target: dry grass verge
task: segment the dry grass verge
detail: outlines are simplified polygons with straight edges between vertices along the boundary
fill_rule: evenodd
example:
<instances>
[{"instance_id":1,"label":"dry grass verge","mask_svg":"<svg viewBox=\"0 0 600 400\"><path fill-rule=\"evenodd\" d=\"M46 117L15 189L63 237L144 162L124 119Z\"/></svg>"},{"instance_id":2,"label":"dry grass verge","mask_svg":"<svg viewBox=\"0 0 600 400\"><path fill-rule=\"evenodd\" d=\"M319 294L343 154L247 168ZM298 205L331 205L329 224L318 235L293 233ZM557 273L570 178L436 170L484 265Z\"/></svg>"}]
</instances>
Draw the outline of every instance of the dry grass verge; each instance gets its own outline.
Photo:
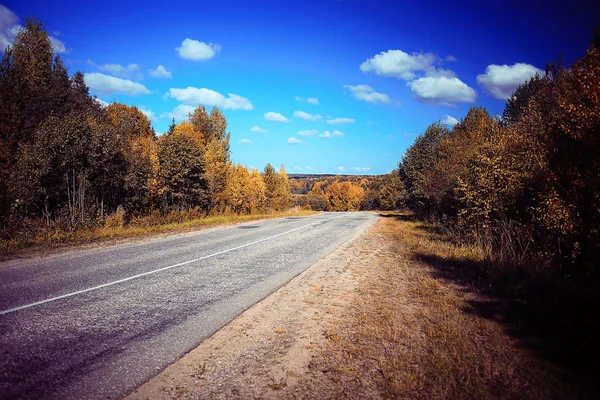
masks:
<instances>
[{"instance_id":1,"label":"dry grass verge","mask_svg":"<svg viewBox=\"0 0 600 400\"><path fill-rule=\"evenodd\" d=\"M436 269L422 260L424 255L429 255L431 259L451 259L457 262L473 263L480 262L484 256L480 249L450 242L435 234L429 227L404 216L387 214L374 234L379 235L390 244L388 250L378 255L376 263L356 271L362 275L356 299L345 317L334 320L328 335L329 349L318 359L313 360L314 368L323 372L325 381L319 386L328 388L326 398L358 398L371 397L421 399L523 399L580 398L585 396L566 382L562 370L524 348L519 340L509 335L503 324L476 314L471 306L473 300L480 302L492 301L471 288L440 277Z\"/></svg>"},{"instance_id":2,"label":"dry grass verge","mask_svg":"<svg viewBox=\"0 0 600 400\"><path fill-rule=\"evenodd\" d=\"M111 243L125 239L142 238L158 234L180 233L229 224L291 216L308 216L316 213L311 211L301 210L296 207L288 211L265 214L241 215L223 215L204 217L188 217L182 215L167 221L149 217L136 219L127 224L113 222L114 216L109 216L106 223L102 226L75 230L59 229L41 229L33 233L18 234L0 241L0 262L12 258L35 255L53 250L86 244L97 243Z\"/></svg>"},{"instance_id":3,"label":"dry grass verge","mask_svg":"<svg viewBox=\"0 0 600 400\"><path fill-rule=\"evenodd\" d=\"M498 300L486 296L472 284L441 274L442 262L449 259L458 270L482 263L486 257L482 249L453 242L435 233L431 227L402 214L387 214L365 233L346 243L267 298L242 314L187 355L131 394L130 399L299 399L362 398L435 399L551 399L593 398L571 379L572 375L535 351L524 340L513 335L509 320L503 320L501 312L493 318L481 314L476 305L493 304Z\"/></svg>"}]
</instances>

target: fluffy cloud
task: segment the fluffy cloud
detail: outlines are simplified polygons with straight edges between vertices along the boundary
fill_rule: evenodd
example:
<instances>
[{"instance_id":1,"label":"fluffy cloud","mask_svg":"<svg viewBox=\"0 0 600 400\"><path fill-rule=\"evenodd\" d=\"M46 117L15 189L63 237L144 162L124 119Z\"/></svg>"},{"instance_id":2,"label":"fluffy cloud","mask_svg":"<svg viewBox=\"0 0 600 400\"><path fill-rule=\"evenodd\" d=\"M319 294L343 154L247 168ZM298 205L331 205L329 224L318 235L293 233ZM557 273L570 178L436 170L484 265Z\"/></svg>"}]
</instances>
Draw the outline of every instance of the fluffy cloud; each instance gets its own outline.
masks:
<instances>
[{"instance_id":1,"label":"fluffy cloud","mask_svg":"<svg viewBox=\"0 0 600 400\"><path fill-rule=\"evenodd\" d=\"M327 124L346 124L355 123L355 120L351 118L331 118L331 119L326 120Z\"/></svg>"},{"instance_id":2,"label":"fluffy cloud","mask_svg":"<svg viewBox=\"0 0 600 400\"><path fill-rule=\"evenodd\" d=\"M19 30L23 28L19 23L19 18L8 8L0 4L0 52L4 52L7 46L12 46L12 45ZM50 35L49 38L51 45L55 53L66 53L66 48L63 42L54 36Z\"/></svg>"},{"instance_id":3,"label":"fluffy cloud","mask_svg":"<svg viewBox=\"0 0 600 400\"><path fill-rule=\"evenodd\" d=\"M280 113L272 112L268 112L264 114L264 119L269 121L282 122L289 122L289 120L281 114Z\"/></svg>"},{"instance_id":4,"label":"fluffy cloud","mask_svg":"<svg viewBox=\"0 0 600 400\"><path fill-rule=\"evenodd\" d=\"M111 104L97 97L95 97L94 100L104 108L108 107Z\"/></svg>"},{"instance_id":5,"label":"fluffy cloud","mask_svg":"<svg viewBox=\"0 0 600 400\"><path fill-rule=\"evenodd\" d=\"M63 42L57 38L49 35L49 39L52 47L55 53L64 53L66 52L66 48Z\"/></svg>"},{"instance_id":6,"label":"fluffy cloud","mask_svg":"<svg viewBox=\"0 0 600 400\"><path fill-rule=\"evenodd\" d=\"M326 131L319 135L319 137L326 138L339 137L343 137L345 136L343 132L336 130L335 130L332 132Z\"/></svg>"},{"instance_id":7,"label":"fluffy cloud","mask_svg":"<svg viewBox=\"0 0 600 400\"><path fill-rule=\"evenodd\" d=\"M250 131L255 132L261 133L265 134L269 132L265 129L258 127L260 126L255 126L251 128Z\"/></svg>"},{"instance_id":8,"label":"fluffy cloud","mask_svg":"<svg viewBox=\"0 0 600 400\"><path fill-rule=\"evenodd\" d=\"M344 88L349 89L352 93L353 97L357 99L372 103L382 102L383 103L389 103L390 101L388 95L381 93L376 92L373 88L367 85L359 85L355 86L349 85L344 85Z\"/></svg>"},{"instance_id":9,"label":"fluffy cloud","mask_svg":"<svg viewBox=\"0 0 600 400\"><path fill-rule=\"evenodd\" d=\"M178 53L181 58L190 60L199 61L203 61L211 59L221 50L221 46L217 45L217 44L201 42L197 40L187 38L181 42L181 46L175 49Z\"/></svg>"},{"instance_id":10,"label":"fluffy cloud","mask_svg":"<svg viewBox=\"0 0 600 400\"><path fill-rule=\"evenodd\" d=\"M314 129L310 129L312 130L306 130L300 131L299 130L298 135L303 136L312 136L318 133L318 131Z\"/></svg>"},{"instance_id":11,"label":"fluffy cloud","mask_svg":"<svg viewBox=\"0 0 600 400\"><path fill-rule=\"evenodd\" d=\"M168 93L168 96L172 97L186 104L193 105L200 105L218 107L222 109L241 110L252 110L253 106L247 98L233 94L228 94L228 98L218 92L205 88L186 87L186 88L171 88Z\"/></svg>"},{"instance_id":12,"label":"fluffy cloud","mask_svg":"<svg viewBox=\"0 0 600 400\"><path fill-rule=\"evenodd\" d=\"M155 68L157 69L149 70L151 76L157 78L172 78L172 73L166 69L163 65L159 65Z\"/></svg>"},{"instance_id":13,"label":"fluffy cloud","mask_svg":"<svg viewBox=\"0 0 600 400\"><path fill-rule=\"evenodd\" d=\"M152 93L145 86L139 83L99 73L86 73L84 76L85 84L93 91L102 95L110 95L118 93L134 96L141 94L147 94Z\"/></svg>"},{"instance_id":14,"label":"fluffy cloud","mask_svg":"<svg viewBox=\"0 0 600 400\"><path fill-rule=\"evenodd\" d=\"M295 111L293 114L294 118L298 118L301 119L308 121L317 121L322 120L322 116L318 114L314 115L307 113L303 111Z\"/></svg>"},{"instance_id":15,"label":"fluffy cloud","mask_svg":"<svg viewBox=\"0 0 600 400\"><path fill-rule=\"evenodd\" d=\"M94 66L101 71L106 72L114 76L124 78L129 78L136 74L136 79L142 79L141 75L137 73L140 69L139 65L135 64L130 64L126 66L123 66L119 64L109 64L99 65L94 63L90 60L87 60L89 64Z\"/></svg>"},{"instance_id":16,"label":"fluffy cloud","mask_svg":"<svg viewBox=\"0 0 600 400\"><path fill-rule=\"evenodd\" d=\"M290 137L289 139L288 137L288 143L291 144L301 144L304 142L294 137Z\"/></svg>"},{"instance_id":17,"label":"fluffy cloud","mask_svg":"<svg viewBox=\"0 0 600 400\"><path fill-rule=\"evenodd\" d=\"M152 122L157 122L158 120L158 119L153 111L144 107L138 107L139 110Z\"/></svg>"},{"instance_id":18,"label":"fluffy cloud","mask_svg":"<svg viewBox=\"0 0 600 400\"><path fill-rule=\"evenodd\" d=\"M305 102L310 104L317 105L319 104L318 98L307 98L305 99L298 96L295 97L296 101L301 102L305 101Z\"/></svg>"},{"instance_id":19,"label":"fluffy cloud","mask_svg":"<svg viewBox=\"0 0 600 400\"><path fill-rule=\"evenodd\" d=\"M426 71L432 68L435 63L439 62L439 57L431 53L414 53L410 55L401 50L390 50L386 52L382 52L367 60L360 65L360 69L365 73L373 72L379 75L395 77L399 79L408 80L414 79L416 76L415 72L420 71Z\"/></svg>"},{"instance_id":20,"label":"fluffy cloud","mask_svg":"<svg viewBox=\"0 0 600 400\"><path fill-rule=\"evenodd\" d=\"M240 144L252 144L253 142L252 140L248 139L242 139L237 142Z\"/></svg>"},{"instance_id":21,"label":"fluffy cloud","mask_svg":"<svg viewBox=\"0 0 600 400\"><path fill-rule=\"evenodd\" d=\"M167 118L171 119L173 118L177 121L181 121L185 120L189 118L189 114L193 112L195 108L194 106L184 104L180 104L171 112L166 112L160 115L161 118Z\"/></svg>"},{"instance_id":22,"label":"fluffy cloud","mask_svg":"<svg viewBox=\"0 0 600 400\"><path fill-rule=\"evenodd\" d=\"M353 167L352 169L358 172L367 172L371 170L371 168L369 167Z\"/></svg>"},{"instance_id":23,"label":"fluffy cloud","mask_svg":"<svg viewBox=\"0 0 600 400\"><path fill-rule=\"evenodd\" d=\"M345 171L345 168L343 166L339 166L335 168L335 170L340 171Z\"/></svg>"},{"instance_id":24,"label":"fluffy cloud","mask_svg":"<svg viewBox=\"0 0 600 400\"><path fill-rule=\"evenodd\" d=\"M447 105L451 105L457 103L473 103L476 97L476 93L473 89L456 77L438 76L426 76L407 83L411 90L419 100L429 103Z\"/></svg>"},{"instance_id":25,"label":"fluffy cloud","mask_svg":"<svg viewBox=\"0 0 600 400\"><path fill-rule=\"evenodd\" d=\"M528 79L537 74L541 76L545 75L545 72L529 64L521 63L517 63L512 65L490 65L486 68L486 72L477 76L477 81L489 94L498 99L505 100L510 97L517 87Z\"/></svg>"},{"instance_id":26,"label":"fluffy cloud","mask_svg":"<svg viewBox=\"0 0 600 400\"><path fill-rule=\"evenodd\" d=\"M138 107L138 108L149 120L153 122L157 121L157 118L154 112L150 110L143 107Z\"/></svg>"},{"instance_id":27,"label":"fluffy cloud","mask_svg":"<svg viewBox=\"0 0 600 400\"><path fill-rule=\"evenodd\" d=\"M457 124L459 121L455 118L449 115L445 115L441 122L449 126L453 126Z\"/></svg>"}]
</instances>

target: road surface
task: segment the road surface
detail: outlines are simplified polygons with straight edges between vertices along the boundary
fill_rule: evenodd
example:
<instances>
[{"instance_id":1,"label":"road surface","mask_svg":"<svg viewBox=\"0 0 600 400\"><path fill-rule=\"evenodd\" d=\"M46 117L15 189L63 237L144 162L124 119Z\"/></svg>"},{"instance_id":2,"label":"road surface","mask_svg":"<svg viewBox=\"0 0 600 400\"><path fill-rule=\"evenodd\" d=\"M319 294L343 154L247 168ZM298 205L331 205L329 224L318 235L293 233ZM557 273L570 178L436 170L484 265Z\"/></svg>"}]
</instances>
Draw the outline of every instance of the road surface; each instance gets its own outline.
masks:
<instances>
[{"instance_id":1,"label":"road surface","mask_svg":"<svg viewBox=\"0 0 600 400\"><path fill-rule=\"evenodd\" d=\"M376 213L324 213L309 217L266 220L100 248L74 251L48 257L0 263L0 398L99 399L120 398L129 393L204 340L249 307L267 296L376 220Z\"/></svg>"}]
</instances>

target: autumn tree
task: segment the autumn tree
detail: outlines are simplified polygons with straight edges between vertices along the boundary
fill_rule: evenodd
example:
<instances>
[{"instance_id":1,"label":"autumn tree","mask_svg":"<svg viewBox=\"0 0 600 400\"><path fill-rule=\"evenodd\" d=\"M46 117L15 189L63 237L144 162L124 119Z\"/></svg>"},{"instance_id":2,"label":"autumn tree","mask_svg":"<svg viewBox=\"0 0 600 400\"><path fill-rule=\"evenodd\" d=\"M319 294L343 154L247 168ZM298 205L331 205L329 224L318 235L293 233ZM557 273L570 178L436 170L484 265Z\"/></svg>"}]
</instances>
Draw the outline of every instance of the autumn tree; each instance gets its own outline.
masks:
<instances>
[{"instance_id":1,"label":"autumn tree","mask_svg":"<svg viewBox=\"0 0 600 400\"><path fill-rule=\"evenodd\" d=\"M127 164L124 179L125 201L130 209L141 211L148 208L157 194L157 176L159 167L158 163L157 148L155 140L155 133L148 118L135 106L131 107L114 102L106 108L106 114L123 142L123 152Z\"/></svg>"},{"instance_id":2,"label":"autumn tree","mask_svg":"<svg viewBox=\"0 0 600 400\"><path fill-rule=\"evenodd\" d=\"M164 135L158 139L158 161L160 167L158 177L159 188L158 192L161 197L164 206L177 210L184 210L194 206L205 207L207 203L207 188L205 177L204 161L202 148L198 142L198 137L186 130L175 128L173 133Z\"/></svg>"},{"instance_id":3,"label":"autumn tree","mask_svg":"<svg viewBox=\"0 0 600 400\"><path fill-rule=\"evenodd\" d=\"M426 185L429 174L434 167L436 163L438 155L438 147L443 138L450 134L446 126L440 123L436 123L431 125L425 130L424 134L418 137L415 142L406 152L399 165L399 173L406 190L405 199L406 205L413 210L421 214L426 214L432 211L433 206L430 194L427 190Z\"/></svg>"},{"instance_id":4,"label":"autumn tree","mask_svg":"<svg viewBox=\"0 0 600 400\"><path fill-rule=\"evenodd\" d=\"M288 209L291 205L291 191L286 171L283 165L280 167L280 171L276 172L274 168L269 164L267 164L263 172L263 180L265 185L266 203L266 208L270 210L279 211Z\"/></svg>"},{"instance_id":5,"label":"autumn tree","mask_svg":"<svg viewBox=\"0 0 600 400\"><path fill-rule=\"evenodd\" d=\"M230 135L227 131L227 122L224 116L216 107L211 110L210 115L203 106L198 106L190 115L190 124L193 125L199 134L204 156L205 168L205 178L207 185L208 205L210 212L216 213L221 212L226 208L228 200L226 197L228 166L230 154Z\"/></svg>"},{"instance_id":6,"label":"autumn tree","mask_svg":"<svg viewBox=\"0 0 600 400\"><path fill-rule=\"evenodd\" d=\"M237 214L250 214L252 211L252 205L250 201L251 196L250 183L250 174L247 168L239 164L235 165L230 163L227 190L228 205L233 212Z\"/></svg>"},{"instance_id":7,"label":"autumn tree","mask_svg":"<svg viewBox=\"0 0 600 400\"><path fill-rule=\"evenodd\" d=\"M351 182L347 181L340 183L339 181L335 181L327 187L327 190L325 196L329 204L328 210L335 211L358 211L363 201L364 193L364 189L360 186Z\"/></svg>"},{"instance_id":8,"label":"autumn tree","mask_svg":"<svg viewBox=\"0 0 600 400\"><path fill-rule=\"evenodd\" d=\"M265 212L266 203L267 203L266 191L266 187L264 182L263 177L258 170L254 169L250 172L249 179L249 191L247 200L251 213L261 213Z\"/></svg>"},{"instance_id":9,"label":"autumn tree","mask_svg":"<svg viewBox=\"0 0 600 400\"><path fill-rule=\"evenodd\" d=\"M36 131L32 144L21 148L17 173L23 184L18 191L19 198L29 213L39 209L47 219L54 217L65 203L67 213L72 224L94 216L96 212L108 207L116 207L122 195L123 173L125 162L118 136L110 123L104 116L93 111L84 112L74 111L64 117L48 117Z\"/></svg>"},{"instance_id":10,"label":"autumn tree","mask_svg":"<svg viewBox=\"0 0 600 400\"><path fill-rule=\"evenodd\" d=\"M263 171L262 176L265 187L265 192L266 200L265 205L268 210L276 210L277 205L277 201L278 181L277 174L275 170L270 163L267 163Z\"/></svg>"},{"instance_id":11,"label":"autumn tree","mask_svg":"<svg viewBox=\"0 0 600 400\"><path fill-rule=\"evenodd\" d=\"M291 190L287 173L284 165L281 165L279 171L277 175L278 185L277 193L278 201L277 200L279 210L286 210L291 207Z\"/></svg>"}]
</instances>

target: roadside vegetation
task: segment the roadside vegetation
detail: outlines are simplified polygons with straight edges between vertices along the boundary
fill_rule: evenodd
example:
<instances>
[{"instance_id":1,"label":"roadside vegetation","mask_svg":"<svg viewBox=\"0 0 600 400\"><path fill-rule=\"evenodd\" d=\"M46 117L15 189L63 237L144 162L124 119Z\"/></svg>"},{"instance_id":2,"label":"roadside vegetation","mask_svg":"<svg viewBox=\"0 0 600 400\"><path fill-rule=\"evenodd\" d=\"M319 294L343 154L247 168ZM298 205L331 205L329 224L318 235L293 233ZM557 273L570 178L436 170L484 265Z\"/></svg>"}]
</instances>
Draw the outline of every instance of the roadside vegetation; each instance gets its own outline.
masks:
<instances>
[{"instance_id":1,"label":"roadside vegetation","mask_svg":"<svg viewBox=\"0 0 600 400\"><path fill-rule=\"evenodd\" d=\"M13 44L4 53L0 68L0 255L14 254L25 247L84 242L106 237L124 237L210 224L220 221L244 220L249 215L260 217L286 212L293 206L287 174L283 166L277 171L268 163L261 173L231 162L226 119L218 109L207 110L200 106L190 113L189 120L177 124L173 121L167 133L158 136L147 117L138 107L115 103L106 105L90 95L82 73L69 74L60 57L54 54L48 35L40 21L29 18Z\"/></svg>"},{"instance_id":2,"label":"roadside vegetation","mask_svg":"<svg viewBox=\"0 0 600 400\"><path fill-rule=\"evenodd\" d=\"M598 391L597 373L600 369L599 332L593 316L600 305L600 230L600 31L597 32L587 52L571 66L565 66L559 61L547 65L545 76L535 76L520 86L508 100L502 117L493 117L484 109L473 107L463 119L451 129L439 123L429 126L406 152L398 168L404 205L418 217L431 223L422 227L445 238L427 251L415 250L416 260L461 283L477 289L497 300L490 303L473 304L466 310L497 320L515 335L520 336L544 358L573 377L579 385L594 393ZM450 244L458 249L476 249L478 256L468 257L464 254L439 254Z\"/></svg>"},{"instance_id":3,"label":"roadside vegetation","mask_svg":"<svg viewBox=\"0 0 600 400\"><path fill-rule=\"evenodd\" d=\"M530 336L527 330L539 322L531 314L534 310L522 299L504 297L490 289L490 280L473 279L484 266L490 267L485 251L479 245L457 242L454 237L436 232L436 226L422 221L407 213L388 213L371 233L389 244L387 251L379 254L376 261L354 269L360 283L352 304L343 314L333 319L326 335L328 345L312 363L312 368L322 372L316 375L318 382L312 386L327 390L328 398L470 399L552 399L592 398L597 377L556 364L545 352L547 338ZM562 332L561 321L555 320L550 328Z\"/></svg>"}]
</instances>

